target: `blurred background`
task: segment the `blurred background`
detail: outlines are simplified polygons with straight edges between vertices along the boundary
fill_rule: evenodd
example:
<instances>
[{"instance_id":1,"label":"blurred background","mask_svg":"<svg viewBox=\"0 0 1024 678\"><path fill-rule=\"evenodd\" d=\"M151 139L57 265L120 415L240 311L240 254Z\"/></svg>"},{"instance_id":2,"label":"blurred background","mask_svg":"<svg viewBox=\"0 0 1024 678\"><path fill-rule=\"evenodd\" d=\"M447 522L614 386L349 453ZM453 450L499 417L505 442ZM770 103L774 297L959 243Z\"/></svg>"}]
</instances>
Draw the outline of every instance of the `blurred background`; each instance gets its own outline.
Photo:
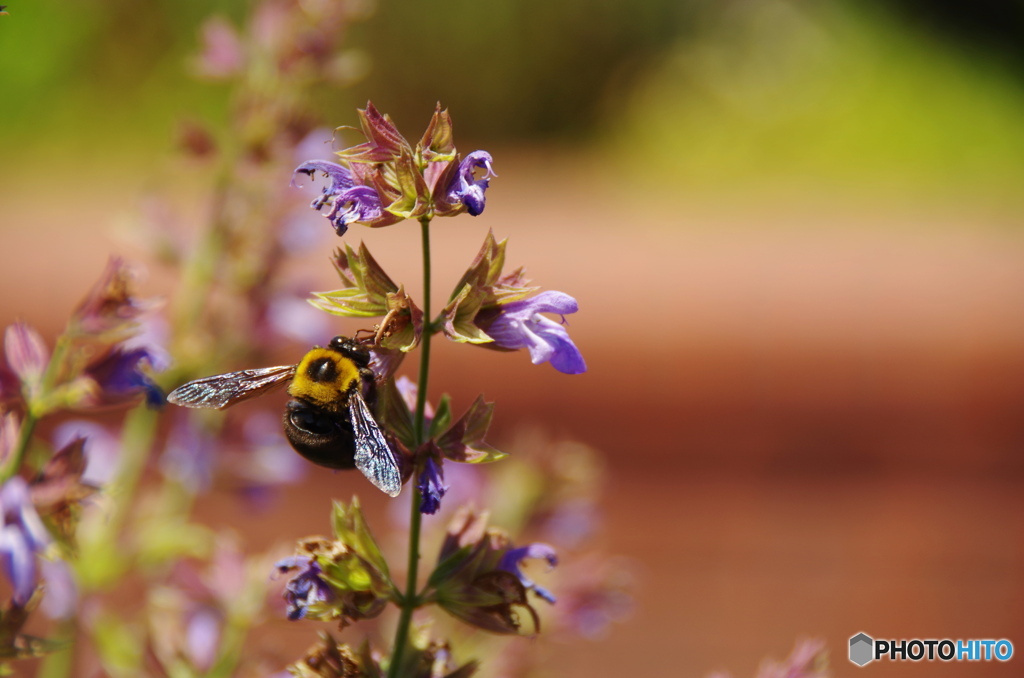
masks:
<instances>
[{"instance_id":1,"label":"blurred background","mask_svg":"<svg viewBox=\"0 0 1024 678\"><path fill-rule=\"evenodd\" d=\"M861 630L876 638L1008 638L1024 651L1024 559L1020 518L1024 513L1024 87L1024 3L1017 0L948 1L646 0L382 1L364 5L337 53L337 86L314 90L315 128L357 124L355 109L370 99L415 140L438 100L451 109L460 151L486 148L497 169L484 215L436 225L435 287L440 302L491 228L538 285L574 294L582 310L568 321L591 370L569 378L526 358L448 344L439 347L431 398L447 391L464 404L481 391L498 405L492 437L499 446L530 426L596 447L607 472L602 510L607 550L630 558L635 580L634 614L598 642L568 643L550 655L551 675L754 675L762 656L784 657L799 636L825 639L838 677L858 671L846 658L847 639ZM146 255L135 226L160 195L160 217L188 232L201 217L209 182L190 130L229 131L236 102L229 87L202 74L200 29L213 14L241 26L250 8L246 1L12 0L0 22L0 325L26 318L51 339L112 252L149 264L145 293L172 296L179 271ZM290 491L273 515L255 518L214 494L197 508L260 546L323 530L326 501L355 491L353 480L310 468L304 487ZM382 264L413 291L419 290L418 244L409 225L372 231L354 227L345 239L366 241ZM336 280L326 258L337 242L321 218L309 213L316 246L289 264L307 289L330 289ZM870 665L872 675L1017 676L1020 657L1004 665ZM288 627L300 650L312 640L312 630ZM338 322L328 332L351 334L357 327ZM286 185L291 165L273 167Z\"/></svg>"}]
</instances>

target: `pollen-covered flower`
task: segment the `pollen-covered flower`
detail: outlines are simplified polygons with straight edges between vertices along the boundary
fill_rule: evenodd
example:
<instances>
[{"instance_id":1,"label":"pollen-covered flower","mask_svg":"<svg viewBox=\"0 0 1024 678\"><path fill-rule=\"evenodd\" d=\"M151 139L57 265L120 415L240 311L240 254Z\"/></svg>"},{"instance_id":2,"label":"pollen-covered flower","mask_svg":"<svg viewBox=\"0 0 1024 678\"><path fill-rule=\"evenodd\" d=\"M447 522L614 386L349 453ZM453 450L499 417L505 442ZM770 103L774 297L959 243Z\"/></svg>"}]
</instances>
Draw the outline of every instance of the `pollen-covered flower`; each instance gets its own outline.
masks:
<instances>
[{"instance_id":1,"label":"pollen-covered flower","mask_svg":"<svg viewBox=\"0 0 1024 678\"><path fill-rule=\"evenodd\" d=\"M481 323L484 330L494 341L498 347L510 349L528 348L533 364L548 362L558 371L568 374L578 374L586 371L586 364L580 352L570 338L565 326L564 315L574 313L579 309L576 300L567 294L555 291L545 291L529 299L511 302L500 307L500 312L494 317ZM556 314L561 317L561 323L546 317L544 313Z\"/></svg>"},{"instance_id":2,"label":"pollen-covered flower","mask_svg":"<svg viewBox=\"0 0 1024 678\"><path fill-rule=\"evenodd\" d=\"M389 575L387 565L366 524L356 499L348 507L335 503L333 518L335 538L313 537L299 542L296 556L280 561L277 565L278 572L295 574L287 584L283 595L288 605L287 618L294 620L306 618L323 621L338 621L344 626L354 621L376 617L397 593Z\"/></svg>"},{"instance_id":3,"label":"pollen-covered flower","mask_svg":"<svg viewBox=\"0 0 1024 678\"><path fill-rule=\"evenodd\" d=\"M294 573L293 578L286 584L283 596L287 604L287 615L289 620L296 620L305 617L309 608L318 604L331 602L335 597L333 591L322 577L323 571L317 561L312 556L295 556L279 561L275 566L279 574Z\"/></svg>"},{"instance_id":4,"label":"pollen-covered flower","mask_svg":"<svg viewBox=\"0 0 1024 678\"><path fill-rule=\"evenodd\" d=\"M523 575L519 566L524 558L542 558L552 566L557 560L551 547L539 543L516 548L505 533L495 528L486 529L487 515L463 508L456 516L450 525L438 559L438 563L428 582L426 597L457 618L473 626L497 633L520 633L529 635L539 631L539 619L527 596L529 590L550 603L554 598Z\"/></svg>"}]
</instances>

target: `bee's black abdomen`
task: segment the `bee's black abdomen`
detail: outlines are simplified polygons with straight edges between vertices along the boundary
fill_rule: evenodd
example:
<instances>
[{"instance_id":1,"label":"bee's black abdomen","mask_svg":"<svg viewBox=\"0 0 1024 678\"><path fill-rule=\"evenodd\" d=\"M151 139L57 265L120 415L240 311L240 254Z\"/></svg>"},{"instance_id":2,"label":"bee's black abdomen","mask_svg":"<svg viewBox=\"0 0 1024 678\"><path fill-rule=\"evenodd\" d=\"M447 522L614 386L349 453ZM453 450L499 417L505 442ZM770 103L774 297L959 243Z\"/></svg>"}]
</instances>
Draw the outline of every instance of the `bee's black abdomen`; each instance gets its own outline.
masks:
<instances>
[{"instance_id":1,"label":"bee's black abdomen","mask_svg":"<svg viewBox=\"0 0 1024 678\"><path fill-rule=\"evenodd\" d=\"M326 467L337 469L350 469L355 467L355 450L352 426L347 416L343 413L339 415L317 407L298 399L293 399L287 403L283 418L284 431L292 447L301 455L313 463Z\"/></svg>"}]
</instances>

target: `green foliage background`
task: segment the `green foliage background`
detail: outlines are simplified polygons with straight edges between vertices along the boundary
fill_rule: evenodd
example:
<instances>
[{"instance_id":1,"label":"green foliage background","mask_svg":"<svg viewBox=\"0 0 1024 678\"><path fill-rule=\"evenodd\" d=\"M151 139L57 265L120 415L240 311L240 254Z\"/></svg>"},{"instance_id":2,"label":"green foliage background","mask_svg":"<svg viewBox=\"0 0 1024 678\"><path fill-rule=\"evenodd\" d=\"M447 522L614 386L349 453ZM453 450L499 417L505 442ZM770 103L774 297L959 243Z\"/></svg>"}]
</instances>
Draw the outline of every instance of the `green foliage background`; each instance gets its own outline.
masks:
<instances>
[{"instance_id":1,"label":"green foliage background","mask_svg":"<svg viewBox=\"0 0 1024 678\"><path fill-rule=\"evenodd\" d=\"M902 191L961 189L1011 198L1024 173L1024 99L1021 52L1013 40L998 40L940 12L947 4L826 2L809 4L786 0L662 0L468 1L382 0L366 7L370 19L354 25L348 44L363 51L371 71L350 90L321 92L321 108L326 124L351 123L350 111L370 97L402 125L413 129L438 99L455 111L462 144L575 145L609 154L609 168L643 184L671 174L673 184L698 188L775 187ZM4 112L0 140L9 161L0 170L2 176L58 162L77 168L111 166L172 148L176 122L189 118L224 126L230 106L228 86L194 80L190 74L199 28L208 16L219 13L239 24L251 5L241 0L180 0L14 1L0 20L0 96Z\"/></svg>"}]
</instances>

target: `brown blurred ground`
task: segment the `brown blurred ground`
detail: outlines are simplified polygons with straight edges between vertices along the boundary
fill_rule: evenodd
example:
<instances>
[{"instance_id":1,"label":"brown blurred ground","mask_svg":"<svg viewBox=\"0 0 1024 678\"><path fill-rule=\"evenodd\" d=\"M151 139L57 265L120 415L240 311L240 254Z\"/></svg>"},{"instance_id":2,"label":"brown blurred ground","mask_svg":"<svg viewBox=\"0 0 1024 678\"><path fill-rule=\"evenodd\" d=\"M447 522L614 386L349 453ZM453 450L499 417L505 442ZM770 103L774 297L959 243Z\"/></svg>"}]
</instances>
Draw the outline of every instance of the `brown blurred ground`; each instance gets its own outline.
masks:
<instances>
[{"instance_id":1,"label":"brown blurred ground","mask_svg":"<svg viewBox=\"0 0 1024 678\"><path fill-rule=\"evenodd\" d=\"M432 391L469 399L481 390L498 404L494 437L510 437L518 422L538 423L603 449L610 471L607 504L609 549L635 559L640 575L636 615L601 643L567 647L552 675L703 675L716 668L751 676L761 656L785 657L798 635L826 638L837 676L856 675L846 656L846 640L860 630L876 637L1010 638L1024 652L1024 555L1020 547L1024 476L1024 237L1013 216L972 204L901 208L822 199L796 207L773 207L734 200L646 199L579 173L579 165L524 158L502 161L483 217L458 219L434 229L438 299L447 292L479 245L485 228L510 239L509 263L524 263L537 283L576 295L582 311L568 321L591 369L587 375L566 378L547 366L531 367L525 355L503 355L456 345L440 346ZM39 210L40 194L10 190L0 211L0 322L23 316L52 334L112 250L134 254L102 235L102 226L133 197L133 187L111 182L65 199L77 209L72 223L66 210ZM399 227L371 232L354 229L389 271L410 271L405 281L416 290L417 253ZM258 526L265 535L322 530L323 504L306 491L290 494L292 510ZM1019 676L1020 656L1006 665L871 665L870 675ZM332 286L330 267L319 257L296 267L317 272L322 289ZM321 473L312 479L317 497L337 494L337 476ZM147 291L170 291L170 275L155 268ZM245 529L246 514L223 511L218 519Z\"/></svg>"}]
</instances>

